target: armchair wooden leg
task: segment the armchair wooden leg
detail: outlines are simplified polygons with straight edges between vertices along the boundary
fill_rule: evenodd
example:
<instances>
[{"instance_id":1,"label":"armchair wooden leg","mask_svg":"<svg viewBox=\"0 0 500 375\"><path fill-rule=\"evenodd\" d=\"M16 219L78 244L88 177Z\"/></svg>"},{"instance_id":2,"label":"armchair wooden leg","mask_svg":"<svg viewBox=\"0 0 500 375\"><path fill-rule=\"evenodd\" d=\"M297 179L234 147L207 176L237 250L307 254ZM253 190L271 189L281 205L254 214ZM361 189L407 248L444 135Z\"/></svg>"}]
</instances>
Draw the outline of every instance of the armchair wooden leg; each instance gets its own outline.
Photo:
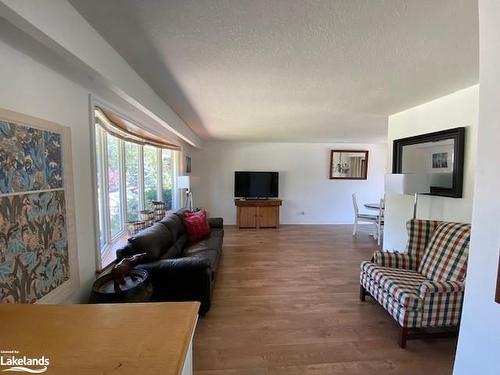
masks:
<instances>
[{"instance_id":1,"label":"armchair wooden leg","mask_svg":"<svg viewBox=\"0 0 500 375\"><path fill-rule=\"evenodd\" d=\"M363 302L365 301L366 292L363 286L361 284L360 287L360 301Z\"/></svg>"},{"instance_id":2,"label":"armchair wooden leg","mask_svg":"<svg viewBox=\"0 0 500 375\"><path fill-rule=\"evenodd\" d=\"M408 327L401 327L400 335L399 340L399 346L404 349L406 348L406 345L408 337Z\"/></svg>"}]
</instances>

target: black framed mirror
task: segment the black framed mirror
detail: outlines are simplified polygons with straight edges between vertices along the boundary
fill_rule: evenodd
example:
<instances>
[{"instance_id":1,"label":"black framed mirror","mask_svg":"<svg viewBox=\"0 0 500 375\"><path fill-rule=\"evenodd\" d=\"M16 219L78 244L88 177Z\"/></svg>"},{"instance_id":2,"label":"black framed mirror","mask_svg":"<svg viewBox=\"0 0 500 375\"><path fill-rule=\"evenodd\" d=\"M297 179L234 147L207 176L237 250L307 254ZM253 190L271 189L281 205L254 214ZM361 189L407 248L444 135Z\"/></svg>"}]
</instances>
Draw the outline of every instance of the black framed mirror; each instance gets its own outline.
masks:
<instances>
[{"instance_id":1,"label":"black framed mirror","mask_svg":"<svg viewBox=\"0 0 500 375\"><path fill-rule=\"evenodd\" d=\"M405 138L394 140L393 147L393 173L408 173L429 174L431 183L430 195L461 198L463 191L463 174L464 162L465 130L464 126L451 129Z\"/></svg>"}]
</instances>

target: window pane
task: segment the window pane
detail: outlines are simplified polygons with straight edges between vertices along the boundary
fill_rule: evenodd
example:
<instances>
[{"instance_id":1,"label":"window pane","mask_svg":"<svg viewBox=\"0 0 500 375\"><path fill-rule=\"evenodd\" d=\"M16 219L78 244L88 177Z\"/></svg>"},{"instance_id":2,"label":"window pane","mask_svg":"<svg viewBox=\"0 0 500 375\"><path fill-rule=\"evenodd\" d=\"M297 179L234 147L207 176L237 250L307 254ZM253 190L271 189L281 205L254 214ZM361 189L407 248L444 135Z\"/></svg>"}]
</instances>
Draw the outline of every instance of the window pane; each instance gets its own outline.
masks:
<instances>
[{"instance_id":1,"label":"window pane","mask_svg":"<svg viewBox=\"0 0 500 375\"><path fill-rule=\"evenodd\" d=\"M165 149L163 149L162 152L162 199L165 203L165 209L168 210L172 209L173 187L173 177L174 173L173 156L173 151Z\"/></svg>"},{"instance_id":2,"label":"window pane","mask_svg":"<svg viewBox=\"0 0 500 375\"><path fill-rule=\"evenodd\" d=\"M105 234L104 204L104 200L102 182L103 175L102 166L103 159L102 158L102 142L101 137L102 131L100 127L96 125L95 130L96 152L97 176L97 188L98 200L99 222L99 241L101 249L105 245L106 241Z\"/></svg>"},{"instance_id":3,"label":"window pane","mask_svg":"<svg viewBox=\"0 0 500 375\"><path fill-rule=\"evenodd\" d=\"M107 133L108 179L109 199L110 221L111 235L113 236L119 233L123 229L122 216L122 212L120 202L120 184L119 155L120 151L119 140L116 138Z\"/></svg>"},{"instance_id":4,"label":"window pane","mask_svg":"<svg viewBox=\"0 0 500 375\"><path fill-rule=\"evenodd\" d=\"M139 210L140 212L139 203L139 145L131 143L125 142L125 158L126 180L127 215L127 221L134 221L139 219Z\"/></svg>"},{"instance_id":5,"label":"window pane","mask_svg":"<svg viewBox=\"0 0 500 375\"><path fill-rule=\"evenodd\" d=\"M157 148L150 146L144 146L144 202L145 206L150 206L152 200L157 200L158 190L158 157Z\"/></svg>"}]
</instances>

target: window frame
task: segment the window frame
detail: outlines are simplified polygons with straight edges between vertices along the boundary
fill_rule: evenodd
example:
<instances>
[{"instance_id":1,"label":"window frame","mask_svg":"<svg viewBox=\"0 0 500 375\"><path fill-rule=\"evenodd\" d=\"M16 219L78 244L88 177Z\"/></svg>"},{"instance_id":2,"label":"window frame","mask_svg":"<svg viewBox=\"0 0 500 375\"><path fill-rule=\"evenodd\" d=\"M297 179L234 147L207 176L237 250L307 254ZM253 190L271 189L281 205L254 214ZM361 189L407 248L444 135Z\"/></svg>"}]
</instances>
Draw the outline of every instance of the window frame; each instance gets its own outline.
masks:
<instances>
[{"instance_id":1,"label":"window frame","mask_svg":"<svg viewBox=\"0 0 500 375\"><path fill-rule=\"evenodd\" d=\"M113 252L123 243L127 235L128 209L127 205L126 162L125 144L130 143L118 138L120 183L119 189L120 199L120 219L122 223L122 230L112 237L111 230L111 219L109 199L109 181L107 136L109 133L96 122L94 109L97 102L91 98L93 103L90 107L91 147L93 192L96 254L96 272L101 272L114 263L114 260L103 264L103 254ZM139 211L146 208L144 178L144 145L138 145L139 161L138 159ZM172 210L178 206L178 195L176 190L178 173L179 169L177 163L179 159L178 154L183 151L171 150L173 159L172 181ZM156 147L157 159L156 167L158 176L157 181L157 200L163 200L163 161L162 148ZM103 239L104 243L101 247L101 235L100 212L103 212L103 228L104 234ZM97 143L100 148L101 161L97 156ZM98 183L102 190L100 200L98 192ZM120 117L130 120L113 110Z\"/></svg>"}]
</instances>

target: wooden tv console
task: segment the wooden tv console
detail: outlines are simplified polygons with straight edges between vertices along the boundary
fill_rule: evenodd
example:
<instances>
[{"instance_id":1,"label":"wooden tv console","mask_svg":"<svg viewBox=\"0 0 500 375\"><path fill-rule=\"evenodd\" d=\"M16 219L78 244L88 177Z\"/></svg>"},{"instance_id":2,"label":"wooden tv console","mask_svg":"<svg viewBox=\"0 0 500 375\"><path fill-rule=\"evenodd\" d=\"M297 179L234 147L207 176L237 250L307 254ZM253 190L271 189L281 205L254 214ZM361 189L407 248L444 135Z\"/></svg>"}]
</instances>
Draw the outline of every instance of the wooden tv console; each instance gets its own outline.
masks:
<instances>
[{"instance_id":1,"label":"wooden tv console","mask_svg":"<svg viewBox=\"0 0 500 375\"><path fill-rule=\"evenodd\" d=\"M237 224L238 228L279 228L280 222L280 207L282 204L282 199L235 199L235 203L237 210Z\"/></svg>"}]
</instances>

